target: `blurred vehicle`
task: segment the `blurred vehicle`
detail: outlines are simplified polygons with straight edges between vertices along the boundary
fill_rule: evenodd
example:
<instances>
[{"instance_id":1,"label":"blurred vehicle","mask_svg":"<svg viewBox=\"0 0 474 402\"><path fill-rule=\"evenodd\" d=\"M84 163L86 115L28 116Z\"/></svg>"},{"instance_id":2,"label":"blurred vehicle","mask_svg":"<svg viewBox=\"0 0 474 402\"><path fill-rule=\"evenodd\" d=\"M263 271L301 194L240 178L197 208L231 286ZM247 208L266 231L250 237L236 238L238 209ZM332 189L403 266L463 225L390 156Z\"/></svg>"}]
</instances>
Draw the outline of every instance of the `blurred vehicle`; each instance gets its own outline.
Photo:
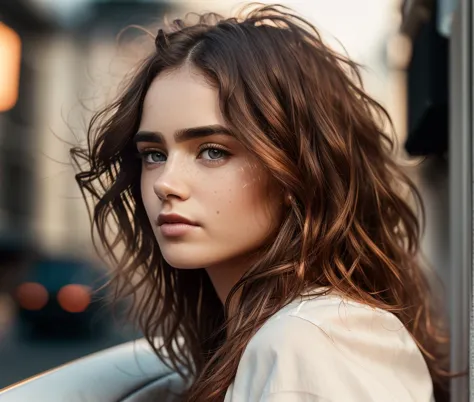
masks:
<instances>
[{"instance_id":1,"label":"blurred vehicle","mask_svg":"<svg viewBox=\"0 0 474 402\"><path fill-rule=\"evenodd\" d=\"M59 257L43 256L33 262L25 277L14 290L12 295L18 308L18 316L22 330L26 335L37 336L43 335L50 336L69 336L100 335L105 328L110 316L107 301L107 292L102 288L106 281L106 274L105 270L89 261L67 257Z\"/></svg>"},{"instance_id":2,"label":"blurred vehicle","mask_svg":"<svg viewBox=\"0 0 474 402\"><path fill-rule=\"evenodd\" d=\"M21 382L15 384L0 391L0 401L5 402L32 401L39 402L62 402L67 400L82 401L117 402L140 402L154 400L162 402L178 402L184 400L178 394L185 390L187 385L179 375L163 363L156 355L144 339L137 339L93 354ZM157 337L157 346L162 342Z\"/></svg>"}]
</instances>

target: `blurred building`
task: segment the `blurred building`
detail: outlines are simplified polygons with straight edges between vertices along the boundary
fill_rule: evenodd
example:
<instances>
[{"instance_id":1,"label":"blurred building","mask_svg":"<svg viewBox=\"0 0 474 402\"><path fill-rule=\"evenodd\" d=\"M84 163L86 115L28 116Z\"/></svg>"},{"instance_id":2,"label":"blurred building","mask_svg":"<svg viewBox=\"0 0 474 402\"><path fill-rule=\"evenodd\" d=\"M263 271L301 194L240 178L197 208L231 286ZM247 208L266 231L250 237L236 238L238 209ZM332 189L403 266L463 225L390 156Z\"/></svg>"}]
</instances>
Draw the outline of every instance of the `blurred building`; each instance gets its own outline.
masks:
<instances>
[{"instance_id":1,"label":"blurred building","mask_svg":"<svg viewBox=\"0 0 474 402\"><path fill-rule=\"evenodd\" d=\"M19 0L0 3L0 23L17 37L22 48L18 76L10 71L5 79L18 87L18 95L14 103L0 112L0 247L37 247L56 253L83 253L91 250L89 221L84 203L75 183L74 173L68 153L70 147L84 139L88 118L113 95L122 76L139 59L131 54L120 53L119 34L124 27L131 25L148 25L161 19L163 14L169 7L165 1L69 1ZM132 40L139 31L124 34L122 42ZM6 62L11 61L13 53L8 54Z\"/></svg>"},{"instance_id":2,"label":"blurred building","mask_svg":"<svg viewBox=\"0 0 474 402\"><path fill-rule=\"evenodd\" d=\"M102 264L93 264L96 257L91 243L88 213L74 179L74 172L68 149L84 140L88 119L114 95L123 76L139 60L138 49L132 52L127 45L143 33L133 28L120 35L120 30L129 25L147 25L160 20L169 6L165 1L49 0L8 0L0 2L0 346L0 387L4 386L97 350L105 348L137 336L136 332L123 325L116 327L111 319L111 311L103 307L94 312L92 307L101 305L102 297L95 293L93 298L88 290L99 286L97 278L85 277L88 272L103 276ZM77 294L68 293L67 300L78 302L77 285L82 285L84 303L82 328L91 328L98 338L82 345L49 342L49 346L40 345L35 337L24 339L21 335L23 330L44 327L51 333L70 326L62 318L70 318L64 303L64 291L75 288ZM111 327L101 337L97 321ZM55 325L45 324L44 317L55 317ZM35 314L42 319L41 324L34 324L31 318ZM37 302L41 292L43 304L32 306L31 301ZM29 365L22 364L24 356L28 356ZM78 313L69 311L77 319Z\"/></svg>"},{"instance_id":3,"label":"blurred building","mask_svg":"<svg viewBox=\"0 0 474 402\"><path fill-rule=\"evenodd\" d=\"M427 228L424 243L425 251L440 274L445 286L446 306L450 321L451 343L451 370L456 373L465 372L469 366L470 374L451 380L451 401L471 401L474 394L473 380L474 358L468 353L472 348L474 329L472 318L473 288L472 276L473 260L473 138L474 61L472 57L473 41L474 8L471 0L405 0L402 5L403 17L400 34L410 39L412 49L406 65L407 77L408 134L405 148L409 154L423 157L425 162L416 169L416 177L427 207Z\"/></svg>"}]
</instances>

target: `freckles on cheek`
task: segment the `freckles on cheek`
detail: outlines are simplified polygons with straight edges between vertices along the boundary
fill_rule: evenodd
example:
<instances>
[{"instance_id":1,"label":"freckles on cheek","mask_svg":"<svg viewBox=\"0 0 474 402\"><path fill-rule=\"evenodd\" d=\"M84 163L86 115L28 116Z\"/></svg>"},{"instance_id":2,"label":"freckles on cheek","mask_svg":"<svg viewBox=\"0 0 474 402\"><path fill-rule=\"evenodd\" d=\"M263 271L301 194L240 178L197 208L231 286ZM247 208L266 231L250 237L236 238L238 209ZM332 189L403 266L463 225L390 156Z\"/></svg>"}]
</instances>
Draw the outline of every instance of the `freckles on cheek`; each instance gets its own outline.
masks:
<instances>
[{"instance_id":1,"label":"freckles on cheek","mask_svg":"<svg viewBox=\"0 0 474 402\"><path fill-rule=\"evenodd\" d=\"M265 180L263 175L262 168L255 163L250 163L250 162L240 169L240 189L243 196L248 200L253 201L257 201L261 199L261 197L265 195L267 187L267 180Z\"/></svg>"},{"instance_id":2,"label":"freckles on cheek","mask_svg":"<svg viewBox=\"0 0 474 402\"><path fill-rule=\"evenodd\" d=\"M230 189L228 184L223 187L221 191L213 191L213 208L216 215L220 215L222 213L226 214L228 211L232 211L232 206L235 202L235 193L231 187Z\"/></svg>"},{"instance_id":3,"label":"freckles on cheek","mask_svg":"<svg viewBox=\"0 0 474 402\"><path fill-rule=\"evenodd\" d=\"M262 171L256 164L245 163L244 165L239 167L231 173L227 172L223 175L219 177L214 177L213 183L215 187L207 194L212 195L212 202L213 206L212 210L215 215L226 216L230 215L235 216L240 213L246 211L246 214L251 214L254 209L258 207L266 197L266 182L263 178Z\"/></svg>"}]
</instances>

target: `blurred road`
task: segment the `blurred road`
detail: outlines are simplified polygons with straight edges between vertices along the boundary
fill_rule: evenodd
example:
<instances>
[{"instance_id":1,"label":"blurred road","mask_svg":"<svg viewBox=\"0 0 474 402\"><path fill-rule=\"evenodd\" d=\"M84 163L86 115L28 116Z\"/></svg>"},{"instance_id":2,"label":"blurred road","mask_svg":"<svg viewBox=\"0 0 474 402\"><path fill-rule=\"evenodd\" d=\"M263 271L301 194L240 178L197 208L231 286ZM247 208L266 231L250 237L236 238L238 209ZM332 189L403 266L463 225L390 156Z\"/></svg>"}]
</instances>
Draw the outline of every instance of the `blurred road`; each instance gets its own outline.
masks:
<instances>
[{"instance_id":1,"label":"blurred road","mask_svg":"<svg viewBox=\"0 0 474 402\"><path fill-rule=\"evenodd\" d=\"M114 323L103 335L88 338L68 339L28 339L21 335L21 328L15 323L9 331L5 332L0 338L0 389L24 379L78 358L141 336L130 329Z\"/></svg>"}]
</instances>

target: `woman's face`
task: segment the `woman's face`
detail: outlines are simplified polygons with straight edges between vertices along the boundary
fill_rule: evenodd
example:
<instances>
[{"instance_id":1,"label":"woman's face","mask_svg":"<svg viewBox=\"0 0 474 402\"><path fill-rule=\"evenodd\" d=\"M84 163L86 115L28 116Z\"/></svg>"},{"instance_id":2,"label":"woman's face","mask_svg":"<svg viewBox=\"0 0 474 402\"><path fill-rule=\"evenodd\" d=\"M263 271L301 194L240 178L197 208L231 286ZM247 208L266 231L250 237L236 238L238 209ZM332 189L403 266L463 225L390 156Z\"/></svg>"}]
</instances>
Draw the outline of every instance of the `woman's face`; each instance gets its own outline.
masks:
<instances>
[{"instance_id":1,"label":"woman's face","mask_svg":"<svg viewBox=\"0 0 474 402\"><path fill-rule=\"evenodd\" d=\"M158 76L151 85L146 96L139 130L135 138L137 148L142 158L141 193L145 208L163 256L170 265L176 268L208 268L226 264L237 264L259 248L275 230L281 219L283 194L262 166L227 129L219 108L218 92L207 83L197 70L185 67L175 71Z\"/></svg>"}]
</instances>

